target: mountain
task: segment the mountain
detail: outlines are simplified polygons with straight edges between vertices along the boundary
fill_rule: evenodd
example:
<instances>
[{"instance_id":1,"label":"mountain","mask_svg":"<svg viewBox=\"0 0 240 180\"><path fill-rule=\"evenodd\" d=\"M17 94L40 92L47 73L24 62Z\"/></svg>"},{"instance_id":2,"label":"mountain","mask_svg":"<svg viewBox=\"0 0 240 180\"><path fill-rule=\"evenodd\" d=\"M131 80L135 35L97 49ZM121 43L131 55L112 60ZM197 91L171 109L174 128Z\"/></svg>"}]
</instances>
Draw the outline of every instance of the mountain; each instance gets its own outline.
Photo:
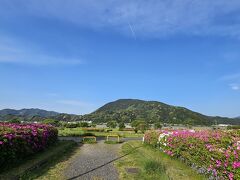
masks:
<instances>
[{"instance_id":1,"label":"mountain","mask_svg":"<svg viewBox=\"0 0 240 180\"><path fill-rule=\"evenodd\" d=\"M25 118L30 118L35 116L44 118L53 116L57 116L59 113L52 111L48 111L40 109L36 109L32 108L33 109L24 109L18 110L10 109L6 109L0 110L0 116L1 118L10 116L9 117L17 116Z\"/></svg>"},{"instance_id":2,"label":"mountain","mask_svg":"<svg viewBox=\"0 0 240 180\"><path fill-rule=\"evenodd\" d=\"M17 119L21 121L31 121L29 122L39 121L39 122L44 120L45 119L49 118L54 119L61 121L67 121L65 122L74 121L81 121L81 115L68 114L64 113L59 113L54 111L50 111L39 109L35 109L31 108L33 109L23 109L19 110L11 109L6 109L0 110L0 121L7 121L15 119Z\"/></svg>"},{"instance_id":3,"label":"mountain","mask_svg":"<svg viewBox=\"0 0 240 180\"><path fill-rule=\"evenodd\" d=\"M182 107L174 106L155 101L146 101L135 99L121 99L116 101L108 103L100 108L94 112L86 115L75 115L62 113L58 113L53 111L49 111L38 109L20 109L22 110L6 109L0 110L0 121L4 121L18 118L22 121L41 121L47 118L52 118L61 121L92 121L95 123L101 123L110 121L115 120L118 122L124 122L128 123L137 120L143 120L149 123L153 123L157 122L175 124L203 125L223 124L227 124L240 125L240 118L232 118L207 116L190 110L186 108Z\"/></svg>"},{"instance_id":4,"label":"mountain","mask_svg":"<svg viewBox=\"0 0 240 180\"><path fill-rule=\"evenodd\" d=\"M221 124L219 123L230 124L240 124L240 119L234 119L222 117L214 117L208 116L195 112L183 107L174 106L155 101L146 101L134 99L121 99L116 101L108 103L91 114L85 115L81 118L84 120L91 120L96 123L103 122L107 122L113 120L120 122L130 122L134 120L144 120L150 123L160 122L165 123L181 124L204 125Z\"/></svg>"}]
</instances>

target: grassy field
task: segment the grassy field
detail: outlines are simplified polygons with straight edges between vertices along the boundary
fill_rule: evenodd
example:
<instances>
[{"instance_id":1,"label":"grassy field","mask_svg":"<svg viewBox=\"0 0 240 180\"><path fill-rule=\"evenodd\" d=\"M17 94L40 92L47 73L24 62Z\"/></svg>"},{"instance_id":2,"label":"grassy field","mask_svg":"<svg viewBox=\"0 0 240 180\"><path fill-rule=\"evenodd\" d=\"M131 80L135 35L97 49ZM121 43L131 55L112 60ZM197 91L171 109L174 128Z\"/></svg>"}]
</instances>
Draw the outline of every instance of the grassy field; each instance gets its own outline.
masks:
<instances>
[{"instance_id":1,"label":"grassy field","mask_svg":"<svg viewBox=\"0 0 240 180\"><path fill-rule=\"evenodd\" d=\"M0 173L0 179L36 179L44 174L44 177L48 177L45 179L51 179L51 176L58 179L61 179L61 173L60 168L61 170L63 165L64 167L64 161L68 159L72 154L78 145L74 142L70 141L59 141L54 145L43 152L37 154L32 156L24 161L15 166L10 169ZM55 169L52 172L51 169Z\"/></svg>"},{"instance_id":2,"label":"grassy field","mask_svg":"<svg viewBox=\"0 0 240 180\"><path fill-rule=\"evenodd\" d=\"M108 133L106 128L104 131L104 132L89 131L85 131L81 128L80 127L78 128L61 128L57 129L59 130L59 136L81 136L85 134L86 133L92 133L96 136L106 136L110 134L117 134L123 137L143 137L143 134L141 133L136 133L133 131L118 131L120 130L116 128L109 132Z\"/></svg>"},{"instance_id":3,"label":"grassy field","mask_svg":"<svg viewBox=\"0 0 240 180\"><path fill-rule=\"evenodd\" d=\"M136 180L140 179L145 180L163 180L167 179L178 180L201 180L206 178L198 174L189 167L180 161L172 158L159 151L148 146L142 145L141 142L134 141L130 141L130 142L123 144L121 154L125 154L130 152L136 147L140 147L135 151L131 154L119 160L115 163L120 175L120 179L125 180Z\"/></svg>"}]
</instances>

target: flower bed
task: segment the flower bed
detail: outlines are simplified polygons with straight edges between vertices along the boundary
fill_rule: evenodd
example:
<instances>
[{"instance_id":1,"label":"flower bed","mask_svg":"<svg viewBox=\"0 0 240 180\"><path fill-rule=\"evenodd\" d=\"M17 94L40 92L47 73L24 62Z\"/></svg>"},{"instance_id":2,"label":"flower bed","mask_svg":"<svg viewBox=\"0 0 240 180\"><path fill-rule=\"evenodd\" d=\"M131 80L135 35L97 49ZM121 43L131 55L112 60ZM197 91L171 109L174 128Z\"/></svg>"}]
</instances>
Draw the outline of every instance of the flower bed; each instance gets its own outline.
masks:
<instances>
[{"instance_id":1,"label":"flower bed","mask_svg":"<svg viewBox=\"0 0 240 180\"><path fill-rule=\"evenodd\" d=\"M174 130L176 131L168 130L163 130L161 131L149 131L145 134L144 138L144 142L160 148L164 152L171 156L179 158L183 160L201 173L207 174L211 176L227 179L240 179L240 130L228 131L205 131L183 130Z\"/></svg>"},{"instance_id":2,"label":"flower bed","mask_svg":"<svg viewBox=\"0 0 240 180\"><path fill-rule=\"evenodd\" d=\"M11 163L17 162L18 161L26 157L27 156L45 149L46 148L50 145L56 142L58 137L58 133L57 129L50 125L42 124L24 124L4 123L0 123L0 168L1 168Z\"/></svg>"}]
</instances>

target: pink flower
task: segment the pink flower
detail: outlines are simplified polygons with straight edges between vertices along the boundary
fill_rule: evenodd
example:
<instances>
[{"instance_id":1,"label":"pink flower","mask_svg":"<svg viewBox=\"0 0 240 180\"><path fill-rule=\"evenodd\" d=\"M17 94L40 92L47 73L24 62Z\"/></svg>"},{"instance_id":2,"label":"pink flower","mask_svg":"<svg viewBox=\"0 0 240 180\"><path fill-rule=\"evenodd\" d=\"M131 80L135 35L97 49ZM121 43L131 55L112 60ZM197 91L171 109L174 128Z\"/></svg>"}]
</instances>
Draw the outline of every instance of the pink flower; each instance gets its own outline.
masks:
<instances>
[{"instance_id":1,"label":"pink flower","mask_svg":"<svg viewBox=\"0 0 240 180\"><path fill-rule=\"evenodd\" d=\"M220 167L222 163L221 162L220 160L216 160L216 166L219 167Z\"/></svg>"},{"instance_id":2,"label":"pink flower","mask_svg":"<svg viewBox=\"0 0 240 180\"><path fill-rule=\"evenodd\" d=\"M167 153L168 155L173 156L173 153L171 151L167 151Z\"/></svg>"},{"instance_id":3,"label":"pink flower","mask_svg":"<svg viewBox=\"0 0 240 180\"><path fill-rule=\"evenodd\" d=\"M228 162L225 162L224 165L226 168L228 166Z\"/></svg>"},{"instance_id":4,"label":"pink flower","mask_svg":"<svg viewBox=\"0 0 240 180\"><path fill-rule=\"evenodd\" d=\"M213 172L214 176L217 176L217 172L216 169L213 169Z\"/></svg>"},{"instance_id":5,"label":"pink flower","mask_svg":"<svg viewBox=\"0 0 240 180\"><path fill-rule=\"evenodd\" d=\"M230 156L227 150L225 153L226 158L228 159Z\"/></svg>"},{"instance_id":6,"label":"pink flower","mask_svg":"<svg viewBox=\"0 0 240 180\"><path fill-rule=\"evenodd\" d=\"M232 174L234 173L231 173L228 175L229 179L229 180L233 180L234 175Z\"/></svg>"},{"instance_id":7,"label":"pink flower","mask_svg":"<svg viewBox=\"0 0 240 180\"><path fill-rule=\"evenodd\" d=\"M211 164L208 169L208 171L211 171L213 168Z\"/></svg>"},{"instance_id":8,"label":"pink flower","mask_svg":"<svg viewBox=\"0 0 240 180\"><path fill-rule=\"evenodd\" d=\"M237 144L237 150L240 150L240 141L237 141L236 146Z\"/></svg>"},{"instance_id":9,"label":"pink flower","mask_svg":"<svg viewBox=\"0 0 240 180\"><path fill-rule=\"evenodd\" d=\"M232 166L235 170L236 169L240 167L240 162L233 162Z\"/></svg>"},{"instance_id":10,"label":"pink flower","mask_svg":"<svg viewBox=\"0 0 240 180\"><path fill-rule=\"evenodd\" d=\"M176 156L180 157L184 159L189 159L189 156L192 156L194 161L193 162L200 167L208 167L208 171L212 173L216 176L232 179L236 178L239 175L235 173L240 169L240 137L238 131L233 130L231 131L216 130L216 131L203 130L195 131L191 132L190 130L159 130L161 131L156 131L158 136L164 135L164 138L157 139L159 142L160 150L171 156ZM151 137L150 132L148 135L150 139Z\"/></svg>"},{"instance_id":11,"label":"pink flower","mask_svg":"<svg viewBox=\"0 0 240 180\"><path fill-rule=\"evenodd\" d=\"M236 150L234 150L234 154L236 159L238 159L238 155Z\"/></svg>"}]
</instances>

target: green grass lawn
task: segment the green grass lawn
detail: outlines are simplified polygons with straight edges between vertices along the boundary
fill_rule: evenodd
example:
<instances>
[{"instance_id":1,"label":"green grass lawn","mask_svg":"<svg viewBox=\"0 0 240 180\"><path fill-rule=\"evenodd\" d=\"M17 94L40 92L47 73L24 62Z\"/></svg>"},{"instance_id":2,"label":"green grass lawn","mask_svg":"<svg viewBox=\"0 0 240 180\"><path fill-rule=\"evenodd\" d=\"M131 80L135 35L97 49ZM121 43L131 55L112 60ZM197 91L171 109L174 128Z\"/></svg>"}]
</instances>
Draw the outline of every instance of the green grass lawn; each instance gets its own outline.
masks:
<instances>
[{"instance_id":1,"label":"green grass lawn","mask_svg":"<svg viewBox=\"0 0 240 180\"><path fill-rule=\"evenodd\" d=\"M125 180L136 180L140 179L145 180L163 180L167 179L178 180L201 180L206 178L198 174L193 170L189 167L180 161L176 159L172 158L156 149L154 149L148 146L140 144L142 143L135 141L131 141L126 143L122 146L121 154L125 154L132 151L136 147L140 147L135 151L131 154L119 160L115 163L120 175L120 179ZM130 168L138 168L136 173L130 173L126 171Z\"/></svg>"},{"instance_id":2,"label":"green grass lawn","mask_svg":"<svg viewBox=\"0 0 240 180\"><path fill-rule=\"evenodd\" d=\"M133 131L118 131L120 130L116 128L109 132L108 133L106 128L104 132L87 131L85 131L81 128L79 127L77 128L61 128L57 129L59 130L59 136L81 136L85 134L83 133L92 133L96 136L106 136L110 134L117 134L123 137L143 137L143 134L141 133L136 133Z\"/></svg>"},{"instance_id":3,"label":"green grass lawn","mask_svg":"<svg viewBox=\"0 0 240 180\"><path fill-rule=\"evenodd\" d=\"M35 179L44 174L48 177L47 179L53 175L54 178L59 177L58 179L60 179L62 171L58 171L58 169L62 169L59 167L65 165L62 162L69 158L74 151L75 148L76 150L77 145L75 142L71 141L59 141L54 145L50 147L44 151L36 154L21 162L17 165L5 171L0 173L0 179ZM54 172L50 171L53 166L54 168ZM54 167L58 165L58 168Z\"/></svg>"},{"instance_id":4,"label":"green grass lawn","mask_svg":"<svg viewBox=\"0 0 240 180\"><path fill-rule=\"evenodd\" d=\"M82 129L83 128L58 128L58 135L61 136L80 136L85 133Z\"/></svg>"}]
</instances>

